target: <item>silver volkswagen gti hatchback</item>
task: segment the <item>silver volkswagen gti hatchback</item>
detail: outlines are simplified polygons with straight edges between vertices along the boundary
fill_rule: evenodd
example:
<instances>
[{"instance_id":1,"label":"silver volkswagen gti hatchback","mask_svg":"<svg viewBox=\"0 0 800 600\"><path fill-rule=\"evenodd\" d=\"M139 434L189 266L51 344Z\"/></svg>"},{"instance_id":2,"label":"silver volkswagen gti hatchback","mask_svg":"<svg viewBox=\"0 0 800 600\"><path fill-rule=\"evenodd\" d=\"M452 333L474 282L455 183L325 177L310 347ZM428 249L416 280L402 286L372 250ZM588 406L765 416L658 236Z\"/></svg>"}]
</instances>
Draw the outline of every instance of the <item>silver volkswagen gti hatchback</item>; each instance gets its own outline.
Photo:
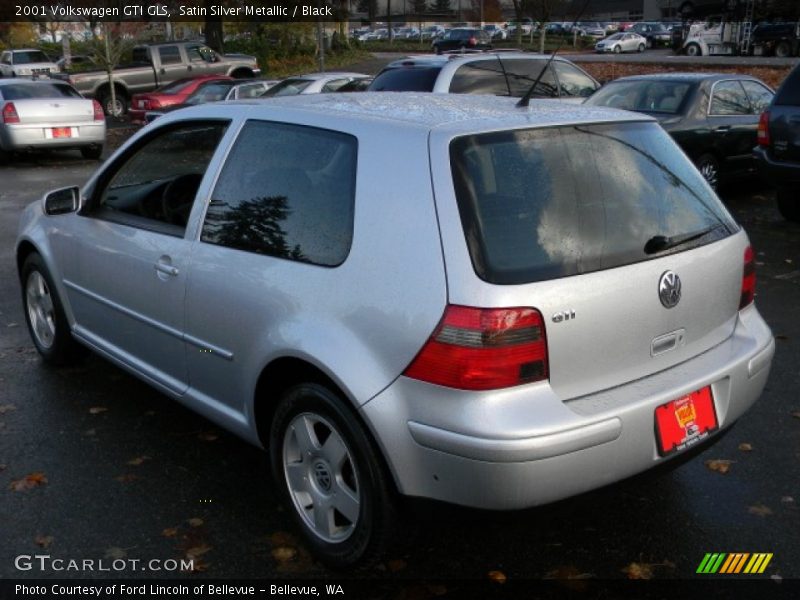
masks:
<instances>
[{"instance_id":1,"label":"silver volkswagen gti hatchback","mask_svg":"<svg viewBox=\"0 0 800 600\"><path fill-rule=\"evenodd\" d=\"M653 119L635 113L534 101L525 109L495 97L368 93L271 99L196 107L165 116L133 137L81 188L58 189L25 209L15 250L31 339L47 363L64 364L87 347L270 454L276 483L309 545L329 566L350 567L379 555L398 524L395 508L403 495L490 509L515 509L548 503L620 480L671 460L697 444L710 443L753 405L765 386L774 352L773 336L754 305L754 256L747 237L684 154Z\"/></svg>"}]
</instances>

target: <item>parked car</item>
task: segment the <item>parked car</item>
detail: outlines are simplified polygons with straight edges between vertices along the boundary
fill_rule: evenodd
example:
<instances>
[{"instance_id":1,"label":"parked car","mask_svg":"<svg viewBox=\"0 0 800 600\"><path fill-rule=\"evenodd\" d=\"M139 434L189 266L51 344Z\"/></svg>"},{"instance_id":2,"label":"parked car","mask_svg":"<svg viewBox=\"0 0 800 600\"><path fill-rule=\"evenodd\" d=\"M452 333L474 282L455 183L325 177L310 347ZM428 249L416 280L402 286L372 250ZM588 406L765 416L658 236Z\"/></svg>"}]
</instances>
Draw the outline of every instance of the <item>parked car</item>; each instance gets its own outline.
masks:
<instances>
[{"instance_id":1,"label":"parked car","mask_svg":"<svg viewBox=\"0 0 800 600\"><path fill-rule=\"evenodd\" d=\"M215 79L203 82L181 103L167 106L154 110L145 111L144 122L149 123L166 113L188 107L210 102L227 101L260 97L267 89L279 82L275 80L239 80L227 79L219 80Z\"/></svg>"},{"instance_id":2,"label":"parked car","mask_svg":"<svg viewBox=\"0 0 800 600\"><path fill-rule=\"evenodd\" d=\"M530 17L526 17L520 21L512 20L507 23L507 30L510 38L516 34L517 30L520 29L523 35L528 35L537 29L537 26Z\"/></svg>"},{"instance_id":3,"label":"parked car","mask_svg":"<svg viewBox=\"0 0 800 600\"><path fill-rule=\"evenodd\" d=\"M508 34L507 30L500 26L496 24L487 24L483 26L483 30L489 34L492 40L505 40L508 38Z\"/></svg>"},{"instance_id":4,"label":"parked car","mask_svg":"<svg viewBox=\"0 0 800 600\"><path fill-rule=\"evenodd\" d=\"M445 30L444 26L438 25L432 25L422 28L422 40L432 40L444 34Z\"/></svg>"},{"instance_id":5,"label":"parked car","mask_svg":"<svg viewBox=\"0 0 800 600\"><path fill-rule=\"evenodd\" d=\"M13 153L36 149L78 149L85 158L100 159L106 137L105 117L99 104L95 101L83 98L73 87L64 82L50 80L30 81L19 78L0 80L0 163L7 162Z\"/></svg>"},{"instance_id":6,"label":"parked car","mask_svg":"<svg viewBox=\"0 0 800 600\"><path fill-rule=\"evenodd\" d=\"M599 83L584 71L563 57L556 56L543 76L538 78L547 63L549 56L518 52L497 53L483 53L468 55L410 57L392 62L379 73L369 87L369 91L418 91L466 94L486 94L519 97L524 96L535 82L539 78L534 96L578 101L590 95L600 87Z\"/></svg>"},{"instance_id":7,"label":"parked car","mask_svg":"<svg viewBox=\"0 0 800 600\"><path fill-rule=\"evenodd\" d=\"M758 127L758 144L754 151L757 164L766 181L777 188L777 200L778 208L783 217L791 221L800 222L800 196L797 192L800 188L800 66L795 66L777 91L770 106L761 114Z\"/></svg>"},{"instance_id":8,"label":"parked car","mask_svg":"<svg viewBox=\"0 0 800 600\"><path fill-rule=\"evenodd\" d=\"M639 22L631 26L626 32L633 32L638 34L646 39L646 48L652 48L661 46L666 47L671 44L672 36L671 31L666 28L662 23L652 22Z\"/></svg>"},{"instance_id":9,"label":"parked car","mask_svg":"<svg viewBox=\"0 0 800 600\"><path fill-rule=\"evenodd\" d=\"M492 49L492 39L488 33L480 29L474 28L454 28L448 30L440 37L435 39L432 43L433 50L438 54L448 51Z\"/></svg>"},{"instance_id":10,"label":"parked car","mask_svg":"<svg viewBox=\"0 0 800 600\"><path fill-rule=\"evenodd\" d=\"M420 40L420 32L418 28L414 27L404 27L402 28L398 28L395 33L395 39L414 40Z\"/></svg>"},{"instance_id":11,"label":"parked car","mask_svg":"<svg viewBox=\"0 0 800 600\"><path fill-rule=\"evenodd\" d=\"M617 54L623 52L644 52L646 45L646 39L642 36L636 33L628 32L614 34L602 40L595 45L595 52L602 53L612 52Z\"/></svg>"},{"instance_id":12,"label":"parked car","mask_svg":"<svg viewBox=\"0 0 800 600\"><path fill-rule=\"evenodd\" d=\"M654 116L694 162L711 187L715 188L727 179L753 174L755 167L751 151L755 145L759 115L769 105L774 91L759 79L745 75L690 73L666 73L619 78L605 85L585 102L590 105L613 107L637 111Z\"/></svg>"},{"instance_id":13,"label":"parked car","mask_svg":"<svg viewBox=\"0 0 800 600\"><path fill-rule=\"evenodd\" d=\"M361 78L355 79L343 85L334 91L336 93L361 92L366 91L374 78L372 77Z\"/></svg>"},{"instance_id":14,"label":"parked car","mask_svg":"<svg viewBox=\"0 0 800 600\"><path fill-rule=\"evenodd\" d=\"M231 77L215 75L202 75L178 80L159 89L154 92L134 95L131 99L131 107L129 113L132 124L144 124L146 112L182 103L203 84L215 81L232 81Z\"/></svg>"},{"instance_id":15,"label":"parked car","mask_svg":"<svg viewBox=\"0 0 800 600\"><path fill-rule=\"evenodd\" d=\"M251 104L209 103L166 115L128 141L83 187L53 191L23 210L15 251L26 319L34 345L47 363L68 364L85 345L224 428L269 451L276 489L309 547L325 563L340 568L368 562L404 530L396 508L400 494L487 509L516 509L548 503L622 480L712 444L755 403L766 383L776 343L754 304L754 254L745 233L658 123L641 114L536 101L522 109L510 98L366 93L301 96Z\"/></svg>"},{"instance_id":16,"label":"parked car","mask_svg":"<svg viewBox=\"0 0 800 600\"><path fill-rule=\"evenodd\" d=\"M42 50L28 48L24 49L6 50L0 53L0 77L10 78L17 77L37 78L42 77L48 77L59 70L57 66Z\"/></svg>"},{"instance_id":17,"label":"parked car","mask_svg":"<svg viewBox=\"0 0 800 600\"><path fill-rule=\"evenodd\" d=\"M287 78L279 82L263 93L261 97L271 97L330 93L335 92L343 86L354 81L367 79L371 77L362 73L346 72L337 72L313 73Z\"/></svg>"},{"instance_id":18,"label":"parked car","mask_svg":"<svg viewBox=\"0 0 800 600\"><path fill-rule=\"evenodd\" d=\"M251 78L259 76L261 72L255 57L241 54L231 54L221 55L201 42L168 42L157 44L135 46L132 51L132 62L114 68L115 102L113 106L107 73L103 70L72 73L67 80L85 96L97 98L107 114L120 115L128 112L133 95L151 92L177 81L189 77L209 75L226 76L237 78Z\"/></svg>"},{"instance_id":19,"label":"parked car","mask_svg":"<svg viewBox=\"0 0 800 600\"><path fill-rule=\"evenodd\" d=\"M582 23L577 25L578 35L597 39L602 39L606 37L607 33L605 27L598 23L592 22Z\"/></svg>"},{"instance_id":20,"label":"parked car","mask_svg":"<svg viewBox=\"0 0 800 600\"><path fill-rule=\"evenodd\" d=\"M800 22L788 22L784 23L763 23L758 25L753 29L751 43L754 56L768 56L772 55L783 58L800 55Z\"/></svg>"}]
</instances>

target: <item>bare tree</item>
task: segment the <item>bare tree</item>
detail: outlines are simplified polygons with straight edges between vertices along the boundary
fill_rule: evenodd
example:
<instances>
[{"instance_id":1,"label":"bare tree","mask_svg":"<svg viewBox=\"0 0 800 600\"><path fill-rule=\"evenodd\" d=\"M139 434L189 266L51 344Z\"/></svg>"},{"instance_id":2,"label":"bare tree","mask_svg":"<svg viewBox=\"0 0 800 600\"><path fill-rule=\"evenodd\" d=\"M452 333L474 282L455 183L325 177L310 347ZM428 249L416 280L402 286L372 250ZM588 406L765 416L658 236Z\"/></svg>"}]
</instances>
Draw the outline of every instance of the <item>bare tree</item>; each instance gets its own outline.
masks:
<instances>
[{"instance_id":1,"label":"bare tree","mask_svg":"<svg viewBox=\"0 0 800 600\"><path fill-rule=\"evenodd\" d=\"M118 99L113 74L114 70L137 42L146 25L140 22L116 22L103 21L98 26L101 34L90 42L90 51L92 59L107 73L108 81L108 92L99 98L106 113L115 116L119 116L125 112L124 100Z\"/></svg>"},{"instance_id":2,"label":"bare tree","mask_svg":"<svg viewBox=\"0 0 800 600\"><path fill-rule=\"evenodd\" d=\"M544 54L546 35L546 25L551 19L556 12L560 9L564 9L566 4L568 4L568 0L528 0L529 7L534 21L538 22L540 26L539 39L539 52Z\"/></svg>"}]
</instances>

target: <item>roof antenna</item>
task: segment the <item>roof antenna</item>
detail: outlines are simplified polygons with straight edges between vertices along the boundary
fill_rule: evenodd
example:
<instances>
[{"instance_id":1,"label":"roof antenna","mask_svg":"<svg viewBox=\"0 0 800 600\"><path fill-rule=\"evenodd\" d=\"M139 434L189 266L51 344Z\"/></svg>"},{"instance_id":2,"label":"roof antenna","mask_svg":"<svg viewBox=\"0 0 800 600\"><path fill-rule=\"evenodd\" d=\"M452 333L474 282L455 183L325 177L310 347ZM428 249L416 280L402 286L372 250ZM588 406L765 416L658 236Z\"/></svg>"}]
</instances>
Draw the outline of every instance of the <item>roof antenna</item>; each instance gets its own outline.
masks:
<instances>
[{"instance_id":1,"label":"roof antenna","mask_svg":"<svg viewBox=\"0 0 800 600\"><path fill-rule=\"evenodd\" d=\"M511 90L508 74L505 68L502 60L499 53L495 53L501 68L507 88L509 97L512 95Z\"/></svg>"},{"instance_id":2,"label":"roof antenna","mask_svg":"<svg viewBox=\"0 0 800 600\"><path fill-rule=\"evenodd\" d=\"M535 90L541 79L549 67L556 55L564 44L563 40L553 53L529 89L516 105L518 107L527 108ZM591 0L585 0L583 5L575 20L573 21L572 28L576 26Z\"/></svg>"}]
</instances>

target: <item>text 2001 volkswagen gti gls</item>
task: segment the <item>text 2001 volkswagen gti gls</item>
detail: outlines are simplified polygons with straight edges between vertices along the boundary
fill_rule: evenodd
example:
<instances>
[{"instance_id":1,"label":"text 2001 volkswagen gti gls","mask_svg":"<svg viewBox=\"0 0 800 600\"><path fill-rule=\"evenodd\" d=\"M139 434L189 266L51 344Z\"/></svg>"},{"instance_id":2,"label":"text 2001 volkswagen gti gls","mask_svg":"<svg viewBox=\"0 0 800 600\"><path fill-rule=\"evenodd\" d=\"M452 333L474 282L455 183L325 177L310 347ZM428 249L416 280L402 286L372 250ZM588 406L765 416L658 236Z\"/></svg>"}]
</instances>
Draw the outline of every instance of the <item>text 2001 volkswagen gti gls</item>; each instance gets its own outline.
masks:
<instances>
[{"instance_id":1,"label":"text 2001 volkswagen gti gls","mask_svg":"<svg viewBox=\"0 0 800 600\"><path fill-rule=\"evenodd\" d=\"M504 98L366 93L200 106L163 117L128 141L84 187L54 191L24 211L16 250L26 315L34 343L48 363L68 362L85 345L217 423L269 451L276 481L309 545L331 566L354 565L380 553L396 524L394 506L403 494L476 507L508 510L550 502L608 484L658 465L729 427L756 401L765 384L774 351L773 336L754 306L754 258L747 237L670 137L649 117L621 111L533 102L525 109Z\"/></svg>"}]
</instances>

